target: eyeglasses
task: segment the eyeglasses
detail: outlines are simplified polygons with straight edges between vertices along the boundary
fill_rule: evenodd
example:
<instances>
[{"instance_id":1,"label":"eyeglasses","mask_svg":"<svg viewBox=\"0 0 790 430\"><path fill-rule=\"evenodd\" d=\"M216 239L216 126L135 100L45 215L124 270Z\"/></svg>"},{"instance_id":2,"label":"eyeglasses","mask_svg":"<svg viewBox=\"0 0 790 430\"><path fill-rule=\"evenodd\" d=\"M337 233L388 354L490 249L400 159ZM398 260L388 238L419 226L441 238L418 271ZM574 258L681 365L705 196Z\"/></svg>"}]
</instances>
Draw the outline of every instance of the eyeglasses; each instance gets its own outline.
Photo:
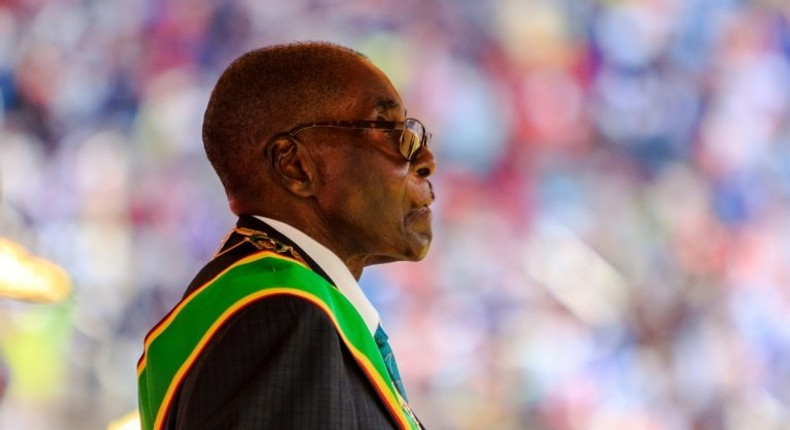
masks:
<instances>
[{"instance_id":1,"label":"eyeglasses","mask_svg":"<svg viewBox=\"0 0 790 430\"><path fill-rule=\"evenodd\" d=\"M349 121L330 121L299 125L286 133L287 136L294 137L299 133L310 128L337 128L363 130L366 129L375 129L389 131L400 131L399 144L399 148L400 152L405 159L412 162L416 155L421 148L427 147L432 134L426 132L424 125L416 119L408 118L402 122L394 121L371 121L367 120Z\"/></svg>"}]
</instances>

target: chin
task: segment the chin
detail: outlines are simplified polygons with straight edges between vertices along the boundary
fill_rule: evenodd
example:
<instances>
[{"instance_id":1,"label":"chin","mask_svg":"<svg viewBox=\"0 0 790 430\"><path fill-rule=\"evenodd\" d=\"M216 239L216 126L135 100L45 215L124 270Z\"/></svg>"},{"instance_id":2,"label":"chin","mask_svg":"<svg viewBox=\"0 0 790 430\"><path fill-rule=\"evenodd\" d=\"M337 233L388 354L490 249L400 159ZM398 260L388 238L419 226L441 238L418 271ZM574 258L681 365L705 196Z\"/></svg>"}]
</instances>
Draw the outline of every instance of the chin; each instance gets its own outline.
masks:
<instances>
[{"instance_id":1,"label":"chin","mask_svg":"<svg viewBox=\"0 0 790 430\"><path fill-rule=\"evenodd\" d=\"M425 258L430 248L432 237L430 233L426 234L417 236L417 241L409 247L409 249L407 261L419 261Z\"/></svg>"},{"instance_id":2,"label":"chin","mask_svg":"<svg viewBox=\"0 0 790 430\"><path fill-rule=\"evenodd\" d=\"M415 261L419 261L425 258L427 255L430 248L430 245L426 245L428 246L423 247L421 251L418 255Z\"/></svg>"},{"instance_id":3,"label":"chin","mask_svg":"<svg viewBox=\"0 0 790 430\"><path fill-rule=\"evenodd\" d=\"M416 262L424 259L428 252L430 241L423 243L417 246L408 246L400 252L372 256L366 260L366 265L374 265L398 262Z\"/></svg>"}]
</instances>

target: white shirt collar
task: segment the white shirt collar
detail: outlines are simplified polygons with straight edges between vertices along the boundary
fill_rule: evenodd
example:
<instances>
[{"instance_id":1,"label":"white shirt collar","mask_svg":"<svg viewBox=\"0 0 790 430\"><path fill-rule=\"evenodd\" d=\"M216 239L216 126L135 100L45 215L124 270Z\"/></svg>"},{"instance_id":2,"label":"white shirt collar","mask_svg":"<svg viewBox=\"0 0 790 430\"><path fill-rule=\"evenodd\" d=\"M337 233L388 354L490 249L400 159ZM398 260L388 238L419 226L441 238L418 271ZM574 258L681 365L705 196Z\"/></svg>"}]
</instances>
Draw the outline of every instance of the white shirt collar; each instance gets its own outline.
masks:
<instances>
[{"instance_id":1,"label":"white shirt collar","mask_svg":"<svg viewBox=\"0 0 790 430\"><path fill-rule=\"evenodd\" d=\"M303 232L281 221L259 216L255 217L263 221L290 239L310 256L330 278L338 289L351 303L364 320L371 333L375 334L380 321L378 312L368 299L347 267L336 254Z\"/></svg>"}]
</instances>

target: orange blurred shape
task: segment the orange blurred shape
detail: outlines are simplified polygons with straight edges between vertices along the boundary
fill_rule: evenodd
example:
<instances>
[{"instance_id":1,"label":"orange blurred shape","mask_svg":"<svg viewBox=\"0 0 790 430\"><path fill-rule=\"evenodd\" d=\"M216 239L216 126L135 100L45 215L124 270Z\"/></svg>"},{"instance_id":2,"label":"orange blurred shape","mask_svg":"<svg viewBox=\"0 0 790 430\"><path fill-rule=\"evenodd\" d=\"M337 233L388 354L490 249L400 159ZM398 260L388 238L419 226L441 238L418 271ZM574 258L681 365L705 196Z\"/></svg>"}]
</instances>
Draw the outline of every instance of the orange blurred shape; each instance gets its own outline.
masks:
<instances>
[{"instance_id":1,"label":"orange blurred shape","mask_svg":"<svg viewBox=\"0 0 790 430\"><path fill-rule=\"evenodd\" d=\"M135 410L120 418L116 420L111 422L107 428L107 430L140 430L141 427L139 413Z\"/></svg>"},{"instance_id":2,"label":"orange blurred shape","mask_svg":"<svg viewBox=\"0 0 790 430\"><path fill-rule=\"evenodd\" d=\"M67 297L71 289L70 279L66 271L49 261L31 254L22 246L5 238L0 238L0 297L4 297L27 301L43 303L53 303L62 301Z\"/></svg>"}]
</instances>

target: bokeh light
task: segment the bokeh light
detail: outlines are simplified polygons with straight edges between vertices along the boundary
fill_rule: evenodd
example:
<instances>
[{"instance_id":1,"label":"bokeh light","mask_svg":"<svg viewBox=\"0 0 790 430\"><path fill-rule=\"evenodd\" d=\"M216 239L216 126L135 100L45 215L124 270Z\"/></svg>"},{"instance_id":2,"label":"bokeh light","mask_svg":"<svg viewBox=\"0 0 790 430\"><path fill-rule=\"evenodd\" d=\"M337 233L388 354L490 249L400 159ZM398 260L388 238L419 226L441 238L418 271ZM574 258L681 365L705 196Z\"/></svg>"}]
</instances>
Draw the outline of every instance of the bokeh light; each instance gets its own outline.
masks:
<instances>
[{"instance_id":1,"label":"bokeh light","mask_svg":"<svg viewBox=\"0 0 790 430\"><path fill-rule=\"evenodd\" d=\"M296 40L331 40L364 52L390 76L406 102L410 116L420 118L433 134L437 159L434 245L425 261L378 266L365 270L361 284L381 313L416 412L429 429L634 430L777 430L790 421L790 142L790 5L778 0L441 0L139 1L13 0L0 2L0 213L14 213L15 223L0 226L0 236L21 240L30 253L65 268L73 287L67 300L54 305L0 301L0 429L103 429L136 408L136 366L145 332L170 308L234 222L221 187L203 154L200 125L208 96L222 69L235 57L258 46Z\"/></svg>"}]
</instances>

